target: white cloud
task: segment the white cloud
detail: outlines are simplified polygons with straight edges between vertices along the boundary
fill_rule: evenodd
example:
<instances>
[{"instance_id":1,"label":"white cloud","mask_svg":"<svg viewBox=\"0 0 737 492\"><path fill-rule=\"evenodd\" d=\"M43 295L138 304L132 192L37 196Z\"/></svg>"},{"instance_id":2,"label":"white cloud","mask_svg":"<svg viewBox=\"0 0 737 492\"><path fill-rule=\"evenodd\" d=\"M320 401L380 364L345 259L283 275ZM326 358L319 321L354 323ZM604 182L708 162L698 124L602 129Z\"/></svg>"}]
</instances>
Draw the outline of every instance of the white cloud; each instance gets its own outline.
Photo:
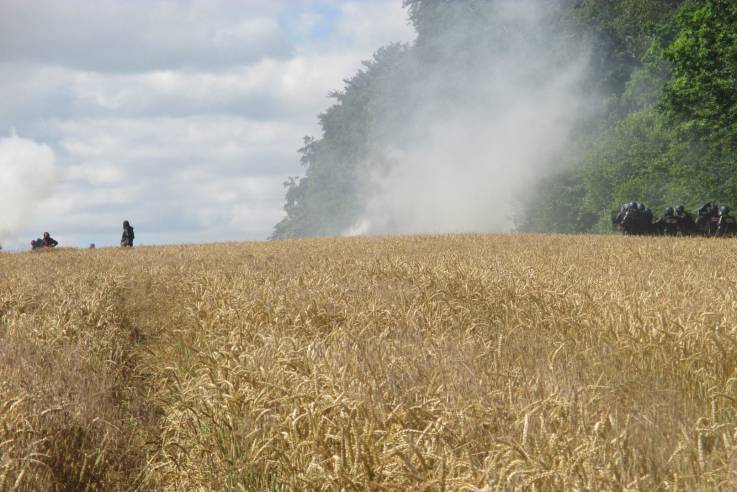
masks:
<instances>
[{"instance_id":1,"label":"white cloud","mask_svg":"<svg viewBox=\"0 0 737 492\"><path fill-rule=\"evenodd\" d=\"M267 56L287 57L292 49L289 41L280 29L276 18L278 3L255 1L172 1L70 0L62 2L51 2L44 0L4 0L0 5L0 60L27 60L86 69L118 72L181 67L219 67L251 62Z\"/></svg>"},{"instance_id":2,"label":"white cloud","mask_svg":"<svg viewBox=\"0 0 737 492\"><path fill-rule=\"evenodd\" d=\"M72 74L62 82L77 103L80 111L88 110L90 114L120 114L132 116L144 116L153 114L180 115L204 113L234 113L259 118L300 116L308 112L313 115L323 107L328 88L340 84L342 79L358 64L354 54L315 55L284 60L266 59L250 65L218 72L158 71L126 75L115 75L96 73Z\"/></svg>"},{"instance_id":3,"label":"white cloud","mask_svg":"<svg viewBox=\"0 0 737 492\"><path fill-rule=\"evenodd\" d=\"M71 181L80 181L84 183L96 186L109 185L113 185L121 183L126 176L124 171L119 167L109 162L87 162L83 164L69 166L67 170L65 178Z\"/></svg>"},{"instance_id":4,"label":"white cloud","mask_svg":"<svg viewBox=\"0 0 737 492\"><path fill-rule=\"evenodd\" d=\"M182 167L196 165L211 171L244 173L244 166L249 174L261 174L271 172L283 173L291 167L296 155L294 145L285 145L285 142L298 142L302 134L303 127L286 122L269 122L255 121L232 115L201 115L181 118L163 117L86 119L58 123L59 145L71 161L93 161L116 162L127 170L130 180L146 179L148 175L165 174Z\"/></svg>"},{"instance_id":5,"label":"white cloud","mask_svg":"<svg viewBox=\"0 0 737 492\"><path fill-rule=\"evenodd\" d=\"M340 87L378 47L393 41L410 41L413 36L399 0L344 1L334 0L158 0L117 0L49 2L42 0L4 0L0 5L0 135L13 127L53 148L62 181L53 195L53 205L41 204L35 219L25 223L21 233L31 235L51 227L68 244L116 244L120 220L131 218L143 242L264 239L283 215L283 179L302 172L296 152L306 134L318 134L317 115L331 103L326 94Z\"/></svg>"}]
</instances>

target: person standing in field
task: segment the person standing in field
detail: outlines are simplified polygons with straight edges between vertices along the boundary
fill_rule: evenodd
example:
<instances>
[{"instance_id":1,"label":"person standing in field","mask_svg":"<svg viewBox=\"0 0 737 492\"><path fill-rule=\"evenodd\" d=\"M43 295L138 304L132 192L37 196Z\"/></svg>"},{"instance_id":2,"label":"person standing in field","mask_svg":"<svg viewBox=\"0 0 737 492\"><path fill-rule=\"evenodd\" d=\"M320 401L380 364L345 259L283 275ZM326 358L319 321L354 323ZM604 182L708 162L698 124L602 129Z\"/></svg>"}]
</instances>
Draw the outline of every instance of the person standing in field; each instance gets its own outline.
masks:
<instances>
[{"instance_id":1,"label":"person standing in field","mask_svg":"<svg viewBox=\"0 0 737 492\"><path fill-rule=\"evenodd\" d=\"M674 210L671 206L665 209L664 214L656 223L658 229L661 234L671 236L676 236L678 233L678 225L679 223Z\"/></svg>"},{"instance_id":2,"label":"person standing in field","mask_svg":"<svg viewBox=\"0 0 737 492\"><path fill-rule=\"evenodd\" d=\"M135 237L134 234L134 228L130 224L128 220L123 221L123 232L121 240L121 247L133 247L133 241Z\"/></svg>"},{"instance_id":3,"label":"person standing in field","mask_svg":"<svg viewBox=\"0 0 737 492\"><path fill-rule=\"evenodd\" d=\"M678 221L678 228L681 235L691 235L695 232L696 224L692 214L686 211L684 205L677 205L674 211L675 212L675 216Z\"/></svg>"},{"instance_id":4,"label":"person standing in field","mask_svg":"<svg viewBox=\"0 0 737 492\"><path fill-rule=\"evenodd\" d=\"M737 220L730 215L730 209L726 206L722 206L719 210L719 217L717 225L717 232L716 234L718 237L733 236L737 234Z\"/></svg>"}]
</instances>

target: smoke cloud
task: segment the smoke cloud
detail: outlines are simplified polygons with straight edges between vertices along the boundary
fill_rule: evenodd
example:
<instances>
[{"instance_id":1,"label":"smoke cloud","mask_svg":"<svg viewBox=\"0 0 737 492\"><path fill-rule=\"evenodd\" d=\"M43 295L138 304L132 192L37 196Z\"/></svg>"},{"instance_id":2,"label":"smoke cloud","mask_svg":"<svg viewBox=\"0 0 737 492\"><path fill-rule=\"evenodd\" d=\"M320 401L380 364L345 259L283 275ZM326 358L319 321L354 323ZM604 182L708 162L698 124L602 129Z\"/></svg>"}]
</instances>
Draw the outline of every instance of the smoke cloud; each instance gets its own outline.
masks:
<instances>
[{"instance_id":1,"label":"smoke cloud","mask_svg":"<svg viewBox=\"0 0 737 492\"><path fill-rule=\"evenodd\" d=\"M413 110L401 118L401 125L388 120L384 123L391 137L377 143L367 177L362 217L345 234L431 233L477 231L507 231L512 229L516 203L538 176L561 168L574 154L573 137L592 113L591 99L583 95L582 89L587 77L589 52L580 37L574 37L553 22L560 6L551 0L497 0L489 2L480 16L449 15L448 27L432 33L431 45L421 31L416 45L410 52L415 70L409 91L417 100ZM486 23L490 34L476 42L468 39L468 33L479 33L478 22Z\"/></svg>"},{"instance_id":2,"label":"smoke cloud","mask_svg":"<svg viewBox=\"0 0 737 492\"><path fill-rule=\"evenodd\" d=\"M14 134L7 138L0 138L0 244L15 238L17 233L30 218L34 205L43 200L48 194L57 180L57 174L54 154L51 148L44 144L38 143L32 140L21 138Z\"/></svg>"}]
</instances>

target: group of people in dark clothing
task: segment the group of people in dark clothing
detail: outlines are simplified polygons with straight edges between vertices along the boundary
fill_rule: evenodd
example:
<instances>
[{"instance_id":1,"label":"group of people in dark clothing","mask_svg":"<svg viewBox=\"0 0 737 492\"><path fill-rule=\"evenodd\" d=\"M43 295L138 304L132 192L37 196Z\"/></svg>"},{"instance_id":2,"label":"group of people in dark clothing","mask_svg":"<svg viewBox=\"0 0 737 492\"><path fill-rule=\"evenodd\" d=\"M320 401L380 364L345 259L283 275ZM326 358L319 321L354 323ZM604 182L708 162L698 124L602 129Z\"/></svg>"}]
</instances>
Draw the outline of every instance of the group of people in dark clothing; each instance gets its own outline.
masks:
<instances>
[{"instance_id":1,"label":"group of people in dark clothing","mask_svg":"<svg viewBox=\"0 0 737 492\"><path fill-rule=\"evenodd\" d=\"M31 241L31 245L33 250L41 248L52 248L58 245L58 242L52 238L48 232L44 232L42 238L38 238Z\"/></svg>"},{"instance_id":2,"label":"group of people in dark clothing","mask_svg":"<svg viewBox=\"0 0 737 492\"><path fill-rule=\"evenodd\" d=\"M43 237L31 241L32 250L36 250L46 248L55 248L59 243L50 236L49 232L44 232ZM130 224L128 220L123 221L123 231L120 243L122 247L133 247L133 242L135 238L134 229ZM90 246L94 249L94 244Z\"/></svg>"},{"instance_id":3,"label":"group of people in dark clothing","mask_svg":"<svg viewBox=\"0 0 737 492\"><path fill-rule=\"evenodd\" d=\"M666 208L662 217L655 218L651 210L642 203L631 202L623 205L613 217L613 225L627 235L705 236L710 237L716 237L737 236L737 220L730 213L729 207L709 202L697 210L695 215L688 212L683 205Z\"/></svg>"}]
</instances>

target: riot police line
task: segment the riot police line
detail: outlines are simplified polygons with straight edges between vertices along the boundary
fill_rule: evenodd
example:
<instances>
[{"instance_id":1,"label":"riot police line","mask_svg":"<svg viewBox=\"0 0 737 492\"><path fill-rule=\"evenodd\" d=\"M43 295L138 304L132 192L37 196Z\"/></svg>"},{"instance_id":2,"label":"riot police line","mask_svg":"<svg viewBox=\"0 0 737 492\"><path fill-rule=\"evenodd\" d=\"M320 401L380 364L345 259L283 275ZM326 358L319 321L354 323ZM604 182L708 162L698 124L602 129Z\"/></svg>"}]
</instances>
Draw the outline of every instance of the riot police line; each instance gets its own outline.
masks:
<instances>
[{"instance_id":1,"label":"riot police line","mask_svg":"<svg viewBox=\"0 0 737 492\"><path fill-rule=\"evenodd\" d=\"M662 217L656 219L651 210L642 203L636 202L631 202L623 205L612 217L612 224L625 235L655 235L678 236L731 237L737 236L737 221L731 214L728 206L720 206L711 202L706 203L693 214L687 212L682 204L674 208L670 207L665 209Z\"/></svg>"}]
</instances>

